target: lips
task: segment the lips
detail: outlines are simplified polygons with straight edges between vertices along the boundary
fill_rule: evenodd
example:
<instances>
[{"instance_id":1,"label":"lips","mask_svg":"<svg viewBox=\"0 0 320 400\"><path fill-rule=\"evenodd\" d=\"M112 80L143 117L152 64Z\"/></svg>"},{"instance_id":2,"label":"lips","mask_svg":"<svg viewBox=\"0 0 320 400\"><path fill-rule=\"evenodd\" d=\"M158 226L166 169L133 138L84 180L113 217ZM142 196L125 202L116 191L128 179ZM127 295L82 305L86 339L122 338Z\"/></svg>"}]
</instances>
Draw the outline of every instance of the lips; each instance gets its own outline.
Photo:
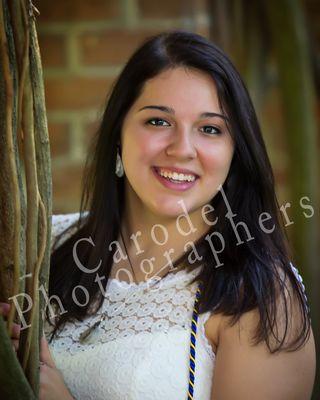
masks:
<instances>
[{"instance_id":1,"label":"lips","mask_svg":"<svg viewBox=\"0 0 320 400\"><path fill-rule=\"evenodd\" d=\"M197 178L193 181L174 181L164 177L159 174L157 168L153 167L152 170L154 175L161 185L168 189L170 189L176 191L185 191L192 188L196 183L198 179ZM177 172L179 171L175 171L173 172Z\"/></svg>"}]
</instances>

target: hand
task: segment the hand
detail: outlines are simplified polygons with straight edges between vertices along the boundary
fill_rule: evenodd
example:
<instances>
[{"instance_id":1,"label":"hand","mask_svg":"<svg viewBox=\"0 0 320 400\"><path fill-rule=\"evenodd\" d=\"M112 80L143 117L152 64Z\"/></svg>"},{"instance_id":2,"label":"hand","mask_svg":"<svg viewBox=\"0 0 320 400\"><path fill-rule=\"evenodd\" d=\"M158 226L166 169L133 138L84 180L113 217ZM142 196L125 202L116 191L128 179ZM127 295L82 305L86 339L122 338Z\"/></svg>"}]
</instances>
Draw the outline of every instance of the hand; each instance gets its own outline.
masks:
<instances>
[{"instance_id":1,"label":"hand","mask_svg":"<svg viewBox=\"0 0 320 400\"><path fill-rule=\"evenodd\" d=\"M13 323L13 327L11 337L11 341L14 349L16 353L17 352L19 345L19 341L21 328L19 324ZM1 314L4 318L5 321L6 319L6 317L8 317L10 311L11 305L7 303L1 302L0 303L0 316Z\"/></svg>"},{"instance_id":2,"label":"hand","mask_svg":"<svg viewBox=\"0 0 320 400\"><path fill-rule=\"evenodd\" d=\"M55 365L54 361L51 355L49 347L45 336L41 337L40 350L40 381L39 400L74 400L66 386L63 379L62 374L58 370Z\"/></svg>"}]
</instances>

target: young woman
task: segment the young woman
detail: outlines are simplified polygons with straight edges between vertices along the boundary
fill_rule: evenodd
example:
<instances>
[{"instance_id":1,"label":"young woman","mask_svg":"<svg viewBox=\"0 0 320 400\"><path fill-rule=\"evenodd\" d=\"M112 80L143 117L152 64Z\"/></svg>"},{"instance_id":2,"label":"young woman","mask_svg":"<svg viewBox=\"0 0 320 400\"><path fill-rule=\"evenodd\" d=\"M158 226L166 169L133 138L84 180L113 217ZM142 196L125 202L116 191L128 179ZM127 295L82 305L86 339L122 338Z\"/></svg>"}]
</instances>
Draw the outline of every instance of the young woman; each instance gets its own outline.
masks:
<instances>
[{"instance_id":1,"label":"young woman","mask_svg":"<svg viewBox=\"0 0 320 400\"><path fill-rule=\"evenodd\" d=\"M51 353L44 339L41 357L41 399L137 399L258 400L310 400L315 372L315 350L307 303L301 278L292 264L275 194L273 174L255 113L247 91L238 73L226 55L217 47L201 36L183 31L172 31L149 38L130 58L112 89L97 136L88 160L80 213L53 216L53 235L55 239L51 261L49 294L56 307L47 309L46 333Z\"/></svg>"}]
</instances>

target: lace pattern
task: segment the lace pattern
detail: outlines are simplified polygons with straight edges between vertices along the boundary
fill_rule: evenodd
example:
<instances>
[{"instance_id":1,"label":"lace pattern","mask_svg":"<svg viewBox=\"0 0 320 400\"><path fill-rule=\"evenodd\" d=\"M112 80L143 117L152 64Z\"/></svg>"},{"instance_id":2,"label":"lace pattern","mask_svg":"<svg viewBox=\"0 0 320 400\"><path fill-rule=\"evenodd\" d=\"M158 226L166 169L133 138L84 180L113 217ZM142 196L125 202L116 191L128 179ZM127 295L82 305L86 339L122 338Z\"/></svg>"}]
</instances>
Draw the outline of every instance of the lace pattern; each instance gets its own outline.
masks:
<instances>
[{"instance_id":1,"label":"lace pattern","mask_svg":"<svg viewBox=\"0 0 320 400\"><path fill-rule=\"evenodd\" d=\"M110 279L107 284L104 300L102 305L95 315L86 317L83 321L76 321L65 323L57 333L52 345L56 352L67 351L73 353L77 351L86 351L87 347L94 346L98 343L105 343L118 339L140 334L142 332L151 335L158 332L168 333L171 329L180 330L189 330L195 295L197 288L197 281L187 288L188 284L196 275L201 267L199 267L188 273L182 270L176 273L168 275L151 288L148 281L137 284L117 281L116 279ZM94 328L89 336L81 342L81 335L101 319L101 322L98 327ZM47 325L48 335L52 329Z\"/></svg>"},{"instance_id":2,"label":"lace pattern","mask_svg":"<svg viewBox=\"0 0 320 400\"><path fill-rule=\"evenodd\" d=\"M57 367L62 373L69 390L75 399L88 400L142 400L182 399L186 398L188 378L188 359L191 317L197 288L197 281L190 285L191 280L200 272L201 266L191 271L183 270L169 274L152 286L150 280L138 283L130 283L113 279L108 280L102 305L96 313L79 321L68 322L60 328L50 346ZM207 312L199 315L196 351L196 362L194 396L194 400L210 400L211 386L215 359L215 355L205 332L205 325L212 312ZM64 215L54 215L52 222L52 239L78 219L79 213ZM299 271L291 264L297 278L305 289ZM53 327L45 322L45 334L49 337ZM82 334L95 325L97 325L85 339L81 341ZM59 244L75 231L71 230L60 239Z\"/></svg>"},{"instance_id":3,"label":"lace pattern","mask_svg":"<svg viewBox=\"0 0 320 400\"><path fill-rule=\"evenodd\" d=\"M191 319L197 286L197 281L190 285L191 280L198 274L201 266L191 271L181 270L169 274L156 283L150 281L134 283L109 279L105 290L103 303L96 314L87 317L80 321L67 322L59 329L54 339L49 345L57 367L62 373L67 386L75 399L114 400L136 400L140 399L151 400L186 398L188 379L188 359ZM194 400L209 400L214 363L214 354L205 334L203 324L210 315L199 315L196 357L196 372ZM53 238L78 218L78 213L53 216ZM100 320L102 316L106 316L83 342L80 341L81 334ZM45 322L45 334L49 337L53 327ZM73 233L73 229L61 238L60 243Z\"/></svg>"}]
</instances>

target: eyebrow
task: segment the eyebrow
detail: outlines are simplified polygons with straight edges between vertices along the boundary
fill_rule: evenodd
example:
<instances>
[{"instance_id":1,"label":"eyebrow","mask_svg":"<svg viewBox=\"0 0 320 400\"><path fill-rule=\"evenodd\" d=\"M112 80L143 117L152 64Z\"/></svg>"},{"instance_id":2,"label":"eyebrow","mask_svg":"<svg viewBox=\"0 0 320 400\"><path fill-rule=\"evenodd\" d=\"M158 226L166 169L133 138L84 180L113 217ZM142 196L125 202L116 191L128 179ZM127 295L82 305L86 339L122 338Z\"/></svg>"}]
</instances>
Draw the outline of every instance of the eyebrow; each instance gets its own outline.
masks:
<instances>
[{"instance_id":1,"label":"eyebrow","mask_svg":"<svg viewBox=\"0 0 320 400\"><path fill-rule=\"evenodd\" d=\"M139 112L146 109L156 109L170 114L175 115L175 112L173 108L165 106L157 105L149 105L143 107L138 110ZM222 114L213 112L204 112L200 114L200 118L220 117L221 118L224 120L228 121L228 117Z\"/></svg>"}]
</instances>

